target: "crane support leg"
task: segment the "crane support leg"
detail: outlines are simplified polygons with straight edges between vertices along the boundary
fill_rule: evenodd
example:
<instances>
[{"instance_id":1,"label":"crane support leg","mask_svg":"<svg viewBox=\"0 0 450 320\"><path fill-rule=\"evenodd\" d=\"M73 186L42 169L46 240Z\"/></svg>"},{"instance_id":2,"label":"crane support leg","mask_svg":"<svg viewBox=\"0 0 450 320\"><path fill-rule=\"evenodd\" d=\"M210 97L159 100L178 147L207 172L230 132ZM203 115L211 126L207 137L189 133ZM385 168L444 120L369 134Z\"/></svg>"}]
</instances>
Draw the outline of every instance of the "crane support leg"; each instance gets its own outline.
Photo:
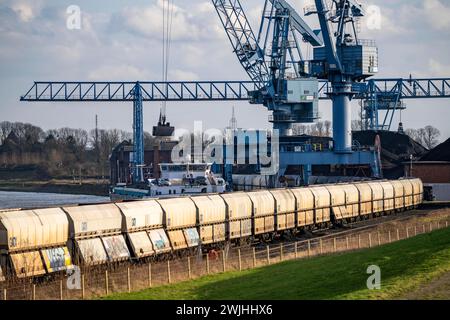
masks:
<instances>
[{"instance_id":1,"label":"crane support leg","mask_svg":"<svg viewBox=\"0 0 450 320\"><path fill-rule=\"evenodd\" d=\"M340 84L335 86L332 94L333 106L333 126L334 148L335 152L340 153L347 153L352 152L352 141L351 118L351 100L353 96L351 84Z\"/></svg>"},{"instance_id":2,"label":"crane support leg","mask_svg":"<svg viewBox=\"0 0 450 320\"><path fill-rule=\"evenodd\" d=\"M143 126L143 101L141 85L138 83L135 84L133 95L134 95L133 106L133 142L134 146L133 169L133 183L138 183L143 182L144 151Z\"/></svg>"}]
</instances>

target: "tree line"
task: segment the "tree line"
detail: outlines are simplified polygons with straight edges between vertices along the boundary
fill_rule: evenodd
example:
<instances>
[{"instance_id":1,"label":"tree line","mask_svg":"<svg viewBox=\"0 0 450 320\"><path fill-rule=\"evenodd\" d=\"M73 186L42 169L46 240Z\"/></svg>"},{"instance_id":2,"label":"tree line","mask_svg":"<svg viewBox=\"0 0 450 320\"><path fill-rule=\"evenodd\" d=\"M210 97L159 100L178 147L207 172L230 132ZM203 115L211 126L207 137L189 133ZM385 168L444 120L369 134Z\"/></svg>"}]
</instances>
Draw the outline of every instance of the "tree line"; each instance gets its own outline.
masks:
<instances>
[{"instance_id":1,"label":"tree line","mask_svg":"<svg viewBox=\"0 0 450 320\"><path fill-rule=\"evenodd\" d=\"M405 134L406 134L414 140L425 147L430 150L436 147L439 143L439 138L441 135L440 131L436 128L432 126L428 125L427 127L416 129L407 129L405 130Z\"/></svg>"},{"instance_id":2,"label":"tree line","mask_svg":"<svg viewBox=\"0 0 450 320\"><path fill-rule=\"evenodd\" d=\"M27 123L2 121L0 125L0 167L10 167L24 165L36 165L41 167L49 177L72 177L81 175L86 176L109 177L109 157L113 149L122 142L132 143L132 133L116 129L106 130L102 129L89 131L82 129L65 128L46 130L34 125ZM144 141L147 146L153 144L153 137L146 131Z\"/></svg>"},{"instance_id":3,"label":"tree line","mask_svg":"<svg viewBox=\"0 0 450 320\"><path fill-rule=\"evenodd\" d=\"M294 125L293 130L293 134L298 135L306 135L322 137L331 137L332 135L332 125L331 121L326 120L328 121L320 121L311 125L299 124Z\"/></svg>"},{"instance_id":4,"label":"tree line","mask_svg":"<svg viewBox=\"0 0 450 320\"><path fill-rule=\"evenodd\" d=\"M436 147L440 143L439 139L441 135L440 130L430 125L428 125L423 128L415 129L408 129L404 130L404 134L408 135L412 139L426 148L430 150ZM329 121L325 121L321 122L318 122L310 125L300 124L295 125L293 129L294 134L299 135L303 134L307 135L323 137L332 137L332 123ZM364 123L360 120L352 120L351 126L353 131L360 131L364 130L362 124Z\"/></svg>"},{"instance_id":5,"label":"tree line","mask_svg":"<svg viewBox=\"0 0 450 320\"><path fill-rule=\"evenodd\" d=\"M132 144L132 133L116 129L106 130L102 129L89 131L82 129L65 128L46 130L34 125L27 123L2 121L0 125L0 168L22 165L37 165L45 169L46 174L50 177L98 176L109 177L109 157L113 149L122 142ZM431 125L418 129L407 129L404 133L428 149L432 149L439 143L440 131ZM329 120L308 125L300 124L294 126L294 134L327 137L332 137L332 124ZM145 148L152 148L156 139L146 131L144 137ZM361 130L361 122L355 119L352 123L352 130Z\"/></svg>"}]
</instances>

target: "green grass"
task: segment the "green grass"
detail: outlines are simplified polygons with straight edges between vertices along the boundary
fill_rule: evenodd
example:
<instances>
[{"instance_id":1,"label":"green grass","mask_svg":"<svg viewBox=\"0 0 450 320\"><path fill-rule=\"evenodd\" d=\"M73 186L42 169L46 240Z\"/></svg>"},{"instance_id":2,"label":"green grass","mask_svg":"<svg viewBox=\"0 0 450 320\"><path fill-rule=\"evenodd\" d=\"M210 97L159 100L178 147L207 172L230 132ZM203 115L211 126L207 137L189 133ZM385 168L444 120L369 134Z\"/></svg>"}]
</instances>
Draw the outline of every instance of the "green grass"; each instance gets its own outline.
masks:
<instances>
[{"instance_id":1,"label":"green grass","mask_svg":"<svg viewBox=\"0 0 450 320\"><path fill-rule=\"evenodd\" d=\"M137 293L111 295L105 299L131 299L135 300L148 299L168 300L173 299L208 299L218 300L225 299L266 299L270 300L285 299L396 299L401 298L407 293L415 290L435 277L450 271L450 228L375 248L354 252L294 261L290 261L274 265L241 272L231 272L203 277L195 280L149 289ZM368 276L366 272L368 265L378 265L381 269L381 290L368 290L366 286Z\"/></svg>"}]
</instances>

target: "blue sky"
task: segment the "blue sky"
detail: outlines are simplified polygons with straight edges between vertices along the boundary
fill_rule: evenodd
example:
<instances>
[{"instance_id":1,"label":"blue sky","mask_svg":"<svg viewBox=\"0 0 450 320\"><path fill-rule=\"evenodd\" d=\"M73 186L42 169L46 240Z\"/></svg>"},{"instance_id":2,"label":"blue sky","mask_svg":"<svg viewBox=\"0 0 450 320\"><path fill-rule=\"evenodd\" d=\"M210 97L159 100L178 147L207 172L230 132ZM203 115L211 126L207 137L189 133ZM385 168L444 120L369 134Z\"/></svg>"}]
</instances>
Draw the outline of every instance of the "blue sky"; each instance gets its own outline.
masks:
<instances>
[{"instance_id":1,"label":"blue sky","mask_svg":"<svg viewBox=\"0 0 450 320\"><path fill-rule=\"evenodd\" d=\"M95 114L99 115L99 123L102 128L118 128L131 131L132 121L132 104L53 103L20 103L19 98L35 81L88 80L161 80L162 45L161 41L162 27L161 4L155 0L138 0L134 1L104 0L89 1L85 0L0 0L0 120L30 122L48 129L68 126L89 129L93 127ZM376 77L407 77L411 74L415 77L450 77L450 0L370 0L361 2L370 5L378 5L381 9L382 18L380 30L366 30L363 23L363 38L372 38L377 41L380 53L380 74ZM175 0L176 8L173 31L173 40L169 78L173 80L248 80L232 52L216 13L208 0L195 0L187 1ZM263 107L240 103L215 102L211 103L168 103L168 119L178 127L191 128L195 120L203 120L205 127L220 128L226 126L231 115L231 109L235 104L239 127L262 128L268 127L267 112ZM402 118L406 128L417 128L430 124L440 128L443 140L450 136L450 100L436 100L409 101ZM82 11L82 30L67 30L66 25L66 10L69 5L78 5ZM156 121L159 113L159 103L145 103L145 127L149 132ZM262 1L246 0L243 3L256 29ZM331 119L331 108L329 103L325 102L319 106L324 119ZM301 11L309 1L294 1L289 2ZM310 17L306 20L313 26L317 25L316 17ZM356 119L358 106L354 103L354 117Z\"/></svg>"}]
</instances>

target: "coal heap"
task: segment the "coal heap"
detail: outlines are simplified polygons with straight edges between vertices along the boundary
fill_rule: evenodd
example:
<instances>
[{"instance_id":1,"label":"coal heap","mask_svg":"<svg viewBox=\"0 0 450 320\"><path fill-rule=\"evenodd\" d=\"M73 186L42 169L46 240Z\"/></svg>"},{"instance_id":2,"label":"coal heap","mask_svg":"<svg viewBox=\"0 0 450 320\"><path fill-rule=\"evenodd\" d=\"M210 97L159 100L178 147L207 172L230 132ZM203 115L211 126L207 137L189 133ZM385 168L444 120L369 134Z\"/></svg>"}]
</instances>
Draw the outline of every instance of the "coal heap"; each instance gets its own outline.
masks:
<instances>
[{"instance_id":1,"label":"coal heap","mask_svg":"<svg viewBox=\"0 0 450 320\"><path fill-rule=\"evenodd\" d=\"M402 177L404 175L403 162L410 161L410 155L412 155L415 159L423 157L427 152L428 150L405 134L401 134L396 132L382 131L378 132L370 131L358 131L353 133L353 139L358 141L362 146L373 146L377 133L380 137L382 150L381 151L381 158L384 178L395 179Z\"/></svg>"},{"instance_id":2,"label":"coal heap","mask_svg":"<svg viewBox=\"0 0 450 320\"><path fill-rule=\"evenodd\" d=\"M448 140L438 146L430 151L419 160L423 161L450 161L450 139L448 139Z\"/></svg>"}]
</instances>

